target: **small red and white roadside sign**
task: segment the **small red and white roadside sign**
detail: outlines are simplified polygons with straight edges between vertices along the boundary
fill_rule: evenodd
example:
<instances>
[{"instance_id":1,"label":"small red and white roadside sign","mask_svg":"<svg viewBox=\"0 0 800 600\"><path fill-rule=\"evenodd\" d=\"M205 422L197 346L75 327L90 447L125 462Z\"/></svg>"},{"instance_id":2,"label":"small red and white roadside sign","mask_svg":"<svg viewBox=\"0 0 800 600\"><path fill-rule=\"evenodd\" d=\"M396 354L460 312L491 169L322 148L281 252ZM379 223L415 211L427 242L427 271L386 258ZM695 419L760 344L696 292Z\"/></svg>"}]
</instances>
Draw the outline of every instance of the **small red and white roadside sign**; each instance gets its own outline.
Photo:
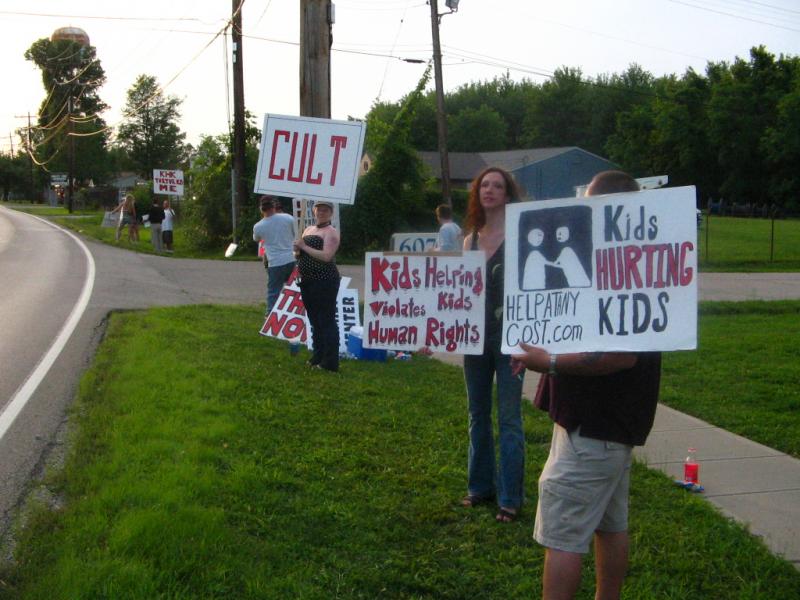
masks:
<instances>
[{"instance_id":1,"label":"small red and white roadside sign","mask_svg":"<svg viewBox=\"0 0 800 600\"><path fill-rule=\"evenodd\" d=\"M154 194L160 194L182 196L184 195L184 179L182 170L166 169L154 169L153 174L153 178Z\"/></svg>"},{"instance_id":2,"label":"small red and white roadside sign","mask_svg":"<svg viewBox=\"0 0 800 600\"><path fill-rule=\"evenodd\" d=\"M366 124L359 121L341 121L308 117L300 117L266 114L264 120L258 165L254 191L258 193L327 201L345 204L354 204L360 159L362 155Z\"/></svg>"}]
</instances>

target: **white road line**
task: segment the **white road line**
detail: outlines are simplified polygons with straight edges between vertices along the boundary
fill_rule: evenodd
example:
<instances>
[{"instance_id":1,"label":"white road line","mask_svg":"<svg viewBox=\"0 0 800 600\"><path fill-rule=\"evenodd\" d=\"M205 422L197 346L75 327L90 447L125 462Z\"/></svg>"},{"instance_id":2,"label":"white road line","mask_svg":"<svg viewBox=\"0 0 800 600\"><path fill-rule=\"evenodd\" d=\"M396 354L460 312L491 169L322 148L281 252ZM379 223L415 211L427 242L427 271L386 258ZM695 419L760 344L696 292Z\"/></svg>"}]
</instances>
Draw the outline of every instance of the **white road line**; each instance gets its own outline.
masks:
<instances>
[{"instance_id":1,"label":"white road line","mask_svg":"<svg viewBox=\"0 0 800 600\"><path fill-rule=\"evenodd\" d=\"M51 223L44 219L31 215L35 218L60 231L71 237L84 252L87 262L87 274L81 294L73 309L54 342L25 381L16 392L0 415L0 441L2 439L45 377L67 343L87 307L92 293L95 277L95 264L92 256L88 248L79 238L69 231Z\"/></svg>"}]
</instances>

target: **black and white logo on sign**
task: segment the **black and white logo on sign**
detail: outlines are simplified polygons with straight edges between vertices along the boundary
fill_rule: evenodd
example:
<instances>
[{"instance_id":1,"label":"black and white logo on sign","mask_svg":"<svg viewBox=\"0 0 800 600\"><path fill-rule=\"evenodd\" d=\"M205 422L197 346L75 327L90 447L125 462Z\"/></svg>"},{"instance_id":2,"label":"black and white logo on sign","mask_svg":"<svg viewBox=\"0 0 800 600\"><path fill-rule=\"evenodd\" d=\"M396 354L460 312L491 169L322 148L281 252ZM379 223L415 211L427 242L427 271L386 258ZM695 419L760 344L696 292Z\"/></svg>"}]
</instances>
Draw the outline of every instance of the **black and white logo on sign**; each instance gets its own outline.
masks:
<instances>
[{"instance_id":1,"label":"black and white logo on sign","mask_svg":"<svg viewBox=\"0 0 800 600\"><path fill-rule=\"evenodd\" d=\"M518 268L520 289L524 291L545 290L591 286L592 274L591 258L593 249L592 238L592 212L589 206L574 206L530 211L521 214L519 224L519 263Z\"/></svg>"}]
</instances>

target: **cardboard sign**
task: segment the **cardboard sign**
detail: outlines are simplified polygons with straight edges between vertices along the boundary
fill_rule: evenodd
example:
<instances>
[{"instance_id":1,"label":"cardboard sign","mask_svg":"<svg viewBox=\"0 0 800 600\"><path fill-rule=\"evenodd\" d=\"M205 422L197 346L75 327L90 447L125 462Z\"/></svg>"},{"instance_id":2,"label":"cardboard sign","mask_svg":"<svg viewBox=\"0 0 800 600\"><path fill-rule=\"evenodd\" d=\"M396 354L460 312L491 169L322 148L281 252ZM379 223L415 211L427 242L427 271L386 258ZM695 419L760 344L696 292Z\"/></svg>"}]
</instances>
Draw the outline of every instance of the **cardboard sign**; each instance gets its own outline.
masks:
<instances>
[{"instance_id":1,"label":"cardboard sign","mask_svg":"<svg viewBox=\"0 0 800 600\"><path fill-rule=\"evenodd\" d=\"M173 195L178 196L183 196L184 192L184 179L182 170L153 169L153 190L155 194Z\"/></svg>"},{"instance_id":2,"label":"cardboard sign","mask_svg":"<svg viewBox=\"0 0 800 600\"><path fill-rule=\"evenodd\" d=\"M505 279L502 352L516 353L520 342L542 347L553 353L604 351L664 351L696 348L697 310L697 254L694 186L572 199L527 202L509 205L506 210Z\"/></svg>"},{"instance_id":3,"label":"cardboard sign","mask_svg":"<svg viewBox=\"0 0 800 600\"><path fill-rule=\"evenodd\" d=\"M353 204L355 197L359 164L362 153L366 124L358 121L340 121L307 117L297 117L266 114L264 120L255 186L256 193L305 198L313 200L325 200L336 203Z\"/></svg>"},{"instance_id":4,"label":"cardboard sign","mask_svg":"<svg viewBox=\"0 0 800 600\"><path fill-rule=\"evenodd\" d=\"M288 341L298 341L311 349L312 345L311 328L302 299L300 289L296 282L297 270L294 270L288 282L284 286L270 313L267 317L260 331L261 335ZM352 327L360 325L358 290L348 288L350 278L343 277L340 282L337 300L337 322L339 329L339 349L341 353L346 352L349 332Z\"/></svg>"},{"instance_id":5,"label":"cardboard sign","mask_svg":"<svg viewBox=\"0 0 800 600\"><path fill-rule=\"evenodd\" d=\"M369 348L415 351L427 345L432 351L459 354L482 354L484 345L486 278L484 253L472 251L456 256L367 253L365 268L365 323L362 346Z\"/></svg>"}]
</instances>

